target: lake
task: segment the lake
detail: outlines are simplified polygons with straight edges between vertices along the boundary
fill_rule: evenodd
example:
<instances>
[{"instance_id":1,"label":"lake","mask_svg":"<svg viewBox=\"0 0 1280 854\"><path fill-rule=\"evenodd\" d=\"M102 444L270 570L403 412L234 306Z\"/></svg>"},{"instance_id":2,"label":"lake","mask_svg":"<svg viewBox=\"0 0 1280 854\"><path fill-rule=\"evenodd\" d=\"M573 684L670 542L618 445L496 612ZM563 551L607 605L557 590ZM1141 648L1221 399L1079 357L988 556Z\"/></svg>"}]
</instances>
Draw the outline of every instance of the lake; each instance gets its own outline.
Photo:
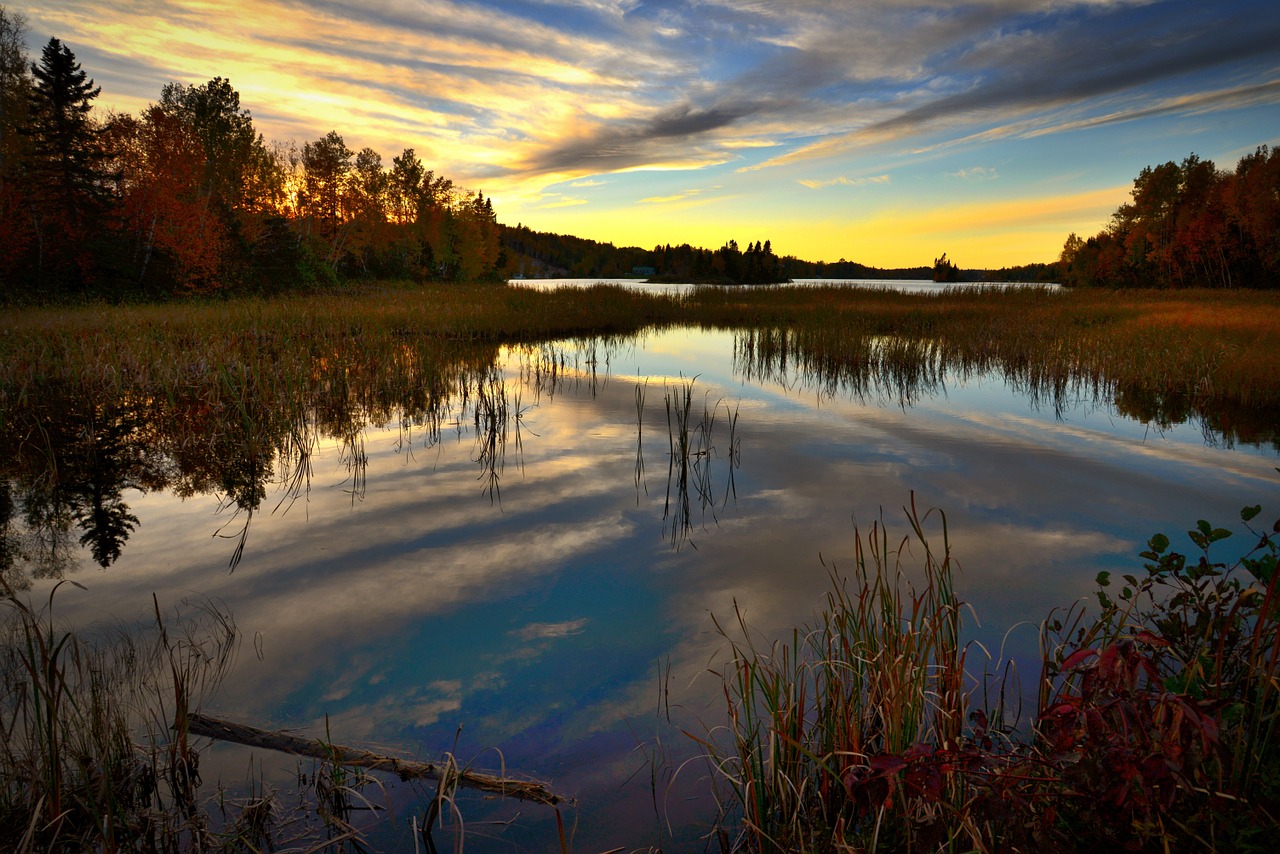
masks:
<instances>
[{"instance_id":1,"label":"lake","mask_svg":"<svg viewBox=\"0 0 1280 854\"><path fill-rule=\"evenodd\" d=\"M1278 505L1277 448L1214 435L1198 423L1147 425L1082 389L1032 394L1001 376L928 363L913 371L827 376L792 346L766 347L752 334L679 328L628 338L509 347L459 373L429 407L406 410L350 392L358 418L313 412L311 429L288 440L286 454L202 447L170 437L111 465L130 472L112 505L137 521L113 540L77 542L84 524L63 534L62 557L30 572L74 579L56 592L57 613L72 624L147 621L154 594L166 614L209 597L231 612L244 639L237 665L204 710L229 719L323 736L327 724L333 741L430 759L451 751L461 762L529 774L578 799L564 814L575 851L691 846L707 831L716 809L695 740L723 721L723 694L716 671L727 654L712 617L731 622L736 607L762 639L786 636L820 607L832 572L851 566L855 537L881 520L895 540L908 534L904 504L944 511L961 595L972 607L965 638L1017 663L1026 687L1037 678L1037 625L1052 610L1090 595L1098 571L1131 572L1152 533L1178 534L1202 518L1230 527L1244 504ZM554 850L559 843L554 815L548 808L467 797L458 801L468 851ZM282 789L297 777L297 759L220 745L203 757L205 784L242 782L247 771ZM68 404L64 471L87 466L81 420L91 411L98 429L96 471L108 463L112 429L138 436L163 430L79 403ZM394 813L371 838L378 847L408 846L408 817L423 814L420 787L389 783L364 795ZM54 580L35 577L31 597L42 602ZM930 533L941 543L940 516L932 516ZM119 552L104 570L94 558ZM16 496L35 487L14 479Z\"/></svg>"},{"instance_id":2,"label":"lake","mask_svg":"<svg viewBox=\"0 0 1280 854\"><path fill-rule=\"evenodd\" d=\"M1053 289L1061 288L1056 284L1030 283L938 283L927 280L835 279L793 279L776 287L843 286L863 288L881 288L910 293L936 293L974 288L1005 287L1033 287ZM599 284L617 285L644 292L682 294L700 286L686 283L650 282L644 279L626 278L601 279L595 278L556 278L534 279L513 279L509 284L540 290L550 290L566 287L584 288ZM740 287L757 287L748 285Z\"/></svg>"}]
</instances>

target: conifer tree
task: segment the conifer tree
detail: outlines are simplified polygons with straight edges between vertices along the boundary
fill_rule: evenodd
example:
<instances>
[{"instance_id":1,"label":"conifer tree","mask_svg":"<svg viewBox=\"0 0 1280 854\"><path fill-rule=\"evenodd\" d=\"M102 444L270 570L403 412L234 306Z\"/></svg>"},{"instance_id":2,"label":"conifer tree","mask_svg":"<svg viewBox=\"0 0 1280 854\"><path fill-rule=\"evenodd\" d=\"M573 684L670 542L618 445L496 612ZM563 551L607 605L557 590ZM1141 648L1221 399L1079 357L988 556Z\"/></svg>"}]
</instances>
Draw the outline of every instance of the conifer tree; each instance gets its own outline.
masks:
<instances>
[{"instance_id":1,"label":"conifer tree","mask_svg":"<svg viewBox=\"0 0 1280 854\"><path fill-rule=\"evenodd\" d=\"M35 81L30 100L31 118L28 132L32 136L34 166L45 204L53 204L73 226L82 226L84 216L100 205L106 195L105 176L103 166L106 156L101 141L101 134L91 118L92 103L101 91L80 66L71 50L54 37L42 50L41 63L31 65Z\"/></svg>"},{"instance_id":2,"label":"conifer tree","mask_svg":"<svg viewBox=\"0 0 1280 854\"><path fill-rule=\"evenodd\" d=\"M31 66L34 81L29 100L29 118L25 131L30 138L29 172L35 251L34 280L41 287L83 286L92 279L92 272L97 262L93 242L101 234L109 190L103 134L91 116L92 105L100 90L84 72L70 49L53 37L42 51L41 62Z\"/></svg>"}]
</instances>

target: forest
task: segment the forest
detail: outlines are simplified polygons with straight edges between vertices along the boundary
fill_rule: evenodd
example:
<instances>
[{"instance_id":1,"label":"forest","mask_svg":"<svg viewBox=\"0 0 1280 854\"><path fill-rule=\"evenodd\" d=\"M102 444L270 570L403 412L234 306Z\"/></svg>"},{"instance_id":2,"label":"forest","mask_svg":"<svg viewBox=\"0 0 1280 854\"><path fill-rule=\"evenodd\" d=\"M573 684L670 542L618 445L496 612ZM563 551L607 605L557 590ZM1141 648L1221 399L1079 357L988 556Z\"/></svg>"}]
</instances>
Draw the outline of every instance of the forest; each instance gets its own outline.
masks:
<instances>
[{"instance_id":1,"label":"forest","mask_svg":"<svg viewBox=\"0 0 1280 854\"><path fill-rule=\"evenodd\" d=\"M1280 150L1262 146L1240 160L1234 172L1219 171L1213 162L1191 154L1180 164L1170 162L1143 169L1135 180L1130 203L1120 206L1105 229L1085 240L1074 233L1068 236L1058 263L1059 282L1071 286L1136 287L1168 288L1173 287L1221 288L1234 287L1272 288L1280 284Z\"/></svg>"},{"instance_id":2,"label":"forest","mask_svg":"<svg viewBox=\"0 0 1280 854\"><path fill-rule=\"evenodd\" d=\"M337 130L300 146L266 142L230 82L219 77L201 85L166 84L156 101L139 114L99 114L93 103L100 93L69 47L52 37L36 63L29 63L23 47L23 20L0 8L0 300L34 302L82 297L149 299L217 292L257 292L334 282L340 277L401 278L462 281L496 278L502 257L492 202L427 168L409 147L388 165L374 149L351 150Z\"/></svg>"}]
</instances>

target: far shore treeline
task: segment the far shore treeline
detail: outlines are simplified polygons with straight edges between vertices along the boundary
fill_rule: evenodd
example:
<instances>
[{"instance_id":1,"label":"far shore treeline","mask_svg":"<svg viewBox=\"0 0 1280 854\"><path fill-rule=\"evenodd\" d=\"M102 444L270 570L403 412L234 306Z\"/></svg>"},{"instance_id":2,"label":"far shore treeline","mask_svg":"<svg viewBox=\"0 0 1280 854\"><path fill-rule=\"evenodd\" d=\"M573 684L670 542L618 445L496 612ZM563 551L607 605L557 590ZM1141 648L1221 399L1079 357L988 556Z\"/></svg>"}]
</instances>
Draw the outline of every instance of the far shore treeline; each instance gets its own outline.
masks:
<instances>
[{"instance_id":1,"label":"far shore treeline","mask_svg":"<svg viewBox=\"0 0 1280 854\"><path fill-rule=\"evenodd\" d=\"M0 301L13 304L88 298L159 299L201 294L258 294L323 287L354 279L400 279L447 282L498 280L521 276L624 277L731 284L764 283L803 278L1061 282L1069 286L1134 287L1276 287L1280 282L1280 151L1261 146L1228 173L1197 157L1144 169L1134 183L1133 201L1117 210L1107 228L1091 238L1069 235L1058 260L998 270L962 269L944 253L932 265L886 270L849 261L815 262L775 254L771 241L727 242L716 250L667 243L647 250L498 224L492 200L432 171L407 147L386 166L380 153L368 147L353 152L337 129L304 144L265 141L229 80L217 77L201 85L165 84L155 102L137 115L95 110L98 88L67 45L52 37L33 64L23 48L24 20L0 6Z\"/></svg>"}]
</instances>

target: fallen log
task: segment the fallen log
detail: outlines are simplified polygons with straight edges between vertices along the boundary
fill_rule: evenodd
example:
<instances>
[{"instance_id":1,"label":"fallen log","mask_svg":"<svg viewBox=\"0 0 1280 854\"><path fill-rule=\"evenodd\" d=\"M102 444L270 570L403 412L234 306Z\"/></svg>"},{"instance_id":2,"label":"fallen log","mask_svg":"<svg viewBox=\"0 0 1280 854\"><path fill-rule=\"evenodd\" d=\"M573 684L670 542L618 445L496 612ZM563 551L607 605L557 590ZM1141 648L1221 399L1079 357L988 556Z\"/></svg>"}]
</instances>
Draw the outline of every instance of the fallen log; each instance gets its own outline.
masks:
<instances>
[{"instance_id":1,"label":"fallen log","mask_svg":"<svg viewBox=\"0 0 1280 854\"><path fill-rule=\"evenodd\" d=\"M361 749L332 744L316 739L308 739L282 732L265 730L192 712L189 718L189 732L194 735L329 761L348 766L367 768L397 774L402 780L419 779L445 780L459 786L478 790L501 796L526 800L553 806L563 803L573 803L573 799L553 792L544 783L495 776L459 768L456 764L414 761L382 755Z\"/></svg>"}]
</instances>

